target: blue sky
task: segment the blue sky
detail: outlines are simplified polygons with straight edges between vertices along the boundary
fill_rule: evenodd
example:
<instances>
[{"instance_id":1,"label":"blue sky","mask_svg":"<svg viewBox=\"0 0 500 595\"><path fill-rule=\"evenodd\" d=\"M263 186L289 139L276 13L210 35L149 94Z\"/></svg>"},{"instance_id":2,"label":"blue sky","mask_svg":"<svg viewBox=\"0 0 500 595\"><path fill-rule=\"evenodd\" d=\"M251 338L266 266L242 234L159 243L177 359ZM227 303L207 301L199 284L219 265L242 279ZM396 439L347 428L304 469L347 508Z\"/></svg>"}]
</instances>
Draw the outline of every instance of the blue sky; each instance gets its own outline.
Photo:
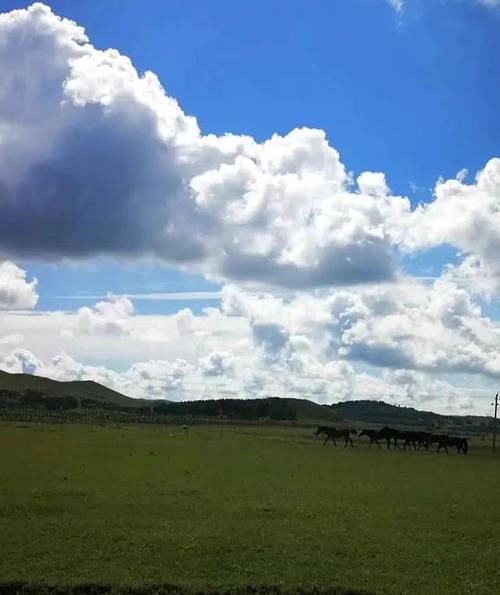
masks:
<instances>
[{"instance_id":1,"label":"blue sky","mask_svg":"<svg viewBox=\"0 0 500 595\"><path fill-rule=\"evenodd\" d=\"M214 2L106 0L55 0L16 14L30 2L2 2L0 58L5 90L0 97L0 121L4 136L0 174L0 367L60 377L91 377L133 395L192 395L204 385L255 394L260 390L313 392L319 400L379 395L426 407L461 409L500 377L499 302L500 123L500 3L495 0L377 0ZM79 29L59 16L83 26L90 45L84 46Z\"/></svg>"},{"instance_id":2,"label":"blue sky","mask_svg":"<svg viewBox=\"0 0 500 595\"><path fill-rule=\"evenodd\" d=\"M348 168L358 174L366 169L385 172L389 187L414 201L427 200L438 177L451 178L463 167L475 173L500 147L498 108L500 101L499 37L500 11L473 2L408 0L400 13L381 0L338 0L331 2L254 2L250 5L229 1L201 2L142 2L111 0L103 3L73 0L50 2L55 13L75 20L84 27L96 48L114 47L130 57L139 71L152 70L158 75L168 93L178 99L184 111L197 116L202 132L249 134L260 140L302 126L323 128ZM52 267L23 261L47 292L37 307L66 308L71 302L57 300L57 296L114 292L181 291L213 287L200 278L143 264L135 268L110 265L80 269L60 266L56 275ZM437 275L435 254L409 259L407 270ZM137 307L144 311L170 310L183 304L139 302ZM31 3L5 1L2 10L25 7Z\"/></svg>"}]
</instances>

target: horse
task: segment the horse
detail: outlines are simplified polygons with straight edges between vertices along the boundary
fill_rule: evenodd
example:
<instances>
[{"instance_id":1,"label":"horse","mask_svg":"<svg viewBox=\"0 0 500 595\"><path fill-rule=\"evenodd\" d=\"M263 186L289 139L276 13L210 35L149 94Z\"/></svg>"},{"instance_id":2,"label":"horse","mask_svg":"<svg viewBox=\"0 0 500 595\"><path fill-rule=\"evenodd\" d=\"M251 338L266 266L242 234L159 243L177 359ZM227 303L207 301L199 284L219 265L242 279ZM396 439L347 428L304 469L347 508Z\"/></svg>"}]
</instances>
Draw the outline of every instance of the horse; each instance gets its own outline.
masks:
<instances>
[{"instance_id":1,"label":"horse","mask_svg":"<svg viewBox=\"0 0 500 595\"><path fill-rule=\"evenodd\" d=\"M407 448L417 450L423 447L428 451L429 445L430 434L420 431L409 431L396 429L386 426L380 431L380 435L387 441L387 448L390 448L391 440L393 440L393 449L400 448L397 440L404 440L403 447L404 451Z\"/></svg>"},{"instance_id":2,"label":"horse","mask_svg":"<svg viewBox=\"0 0 500 595\"><path fill-rule=\"evenodd\" d=\"M423 447L426 451L428 451L430 447L430 442L431 434L427 432L421 431L417 432L416 433L418 438L419 449Z\"/></svg>"},{"instance_id":3,"label":"horse","mask_svg":"<svg viewBox=\"0 0 500 595\"><path fill-rule=\"evenodd\" d=\"M389 449L391 444L391 440L393 440L393 449L399 448L398 444L398 440L401 436L401 432L399 430L385 426L379 433L381 438L385 439L387 443L387 448Z\"/></svg>"},{"instance_id":4,"label":"horse","mask_svg":"<svg viewBox=\"0 0 500 595\"><path fill-rule=\"evenodd\" d=\"M466 438L442 435L431 435L430 443L437 443L438 445L436 452L441 452L441 448L444 447L446 454L448 454L448 446L455 446L457 449L457 454L464 453L462 454L466 455L468 450L468 439Z\"/></svg>"},{"instance_id":5,"label":"horse","mask_svg":"<svg viewBox=\"0 0 500 595\"><path fill-rule=\"evenodd\" d=\"M415 450L419 449L421 445L419 432L413 431L404 431L400 433L400 438L405 440L403 447L404 451L408 447L411 451L411 446Z\"/></svg>"},{"instance_id":6,"label":"horse","mask_svg":"<svg viewBox=\"0 0 500 595\"><path fill-rule=\"evenodd\" d=\"M325 439L323 443L324 447L329 440L331 440L336 448L337 444L335 438L345 438L345 444L344 449L350 443L351 447L353 447L353 442L350 436L350 432L351 433L357 434L356 430L352 429L336 429L332 427L323 426L319 426L314 434L315 435L325 434Z\"/></svg>"},{"instance_id":7,"label":"horse","mask_svg":"<svg viewBox=\"0 0 500 595\"><path fill-rule=\"evenodd\" d=\"M384 436L380 431L367 429L366 430L362 430L359 434L360 438L362 436L367 436L370 440L369 448L370 447L371 449L372 444L375 442L379 448L382 448L379 442L378 443L378 439L382 439L385 437Z\"/></svg>"}]
</instances>

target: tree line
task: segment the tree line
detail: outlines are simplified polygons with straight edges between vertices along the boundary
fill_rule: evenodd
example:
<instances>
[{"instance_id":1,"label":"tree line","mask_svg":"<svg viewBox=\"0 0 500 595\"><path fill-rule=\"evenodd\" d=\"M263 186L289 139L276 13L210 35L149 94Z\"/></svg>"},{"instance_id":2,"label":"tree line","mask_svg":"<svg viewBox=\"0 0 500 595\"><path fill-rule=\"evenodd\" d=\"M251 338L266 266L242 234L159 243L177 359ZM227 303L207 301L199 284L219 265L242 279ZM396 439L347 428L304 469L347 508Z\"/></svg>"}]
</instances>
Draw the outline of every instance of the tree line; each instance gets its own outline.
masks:
<instances>
[{"instance_id":1,"label":"tree line","mask_svg":"<svg viewBox=\"0 0 500 595\"><path fill-rule=\"evenodd\" d=\"M47 396L41 391L29 389L21 393L10 390L0 390L0 409L14 410L33 410L57 412L87 412L96 411L126 413L140 417L148 416L161 417L194 417L236 420L251 420L296 421L297 413L293 404L286 400L275 397L264 399L253 399L249 400L235 399L212 399L180 402L154 401L141 406L131 407L121 406L105 401L88 398L77 398L73 396Z\"/></svg>"}]
</instances>

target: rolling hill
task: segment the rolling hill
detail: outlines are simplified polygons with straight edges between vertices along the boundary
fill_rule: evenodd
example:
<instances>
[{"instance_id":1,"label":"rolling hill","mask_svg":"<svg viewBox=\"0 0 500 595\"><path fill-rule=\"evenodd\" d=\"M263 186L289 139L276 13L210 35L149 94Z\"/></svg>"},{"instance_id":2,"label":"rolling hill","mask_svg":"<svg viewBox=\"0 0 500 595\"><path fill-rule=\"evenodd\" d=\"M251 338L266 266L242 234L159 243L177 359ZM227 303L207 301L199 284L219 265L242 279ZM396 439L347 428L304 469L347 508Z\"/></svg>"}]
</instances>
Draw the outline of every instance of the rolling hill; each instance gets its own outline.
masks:
<instances>
[{"instance_id":1,"label":"rolling hill","mask_svg":"<svg viewBox=\"0 0 500 595\"><path fill-rule=\"evenodd\" d=\"M112 390L94 381L81 381L61 382L43 377L25 374L13 374L0 371L0 394L7 395L13 400L19 400L21 396L31 393L38 393L42 399L59 399L71 397L79 401L90 400L112 407L123 408L136 408L144 406L145 401L141 399L134 399Z\"/></svg>"},{"instance_id":2,"label":"rolling hill","mask_svg":"<svg viewBox=\"0 0 500 595\"><path fill-rule=\"evenodd\" d=\"M81 381L61 382L42 377L24 374L12 374L0 371L0 408L30 408L53 410L102 410L167 416L238 420L267 420L336 425L343 426L352 424L358 427L364 424L372 426L387 425L412 427L416 428L443 427L488 429L492 423L491 417L442 415L432 412L422 411L409 407L400 407L380 401L362 400L341 402L330 405L322 405L306 399L273 397L256 399L216 399L176 402L161 400L133 399L93 381Z\"/></svg>"},{"instance_id":3,"label":"rolling hill","mask_svg":"<svg viewBox=\"0 0 500 595\"><path fill-rule=\"evenodd\" d=\"M405 407L389 404L383 401L363 400L355 400L336 403L330 406L340 418L352 420L358 424L404 426L418 428L447 427L445 426L462 427L487 428L492 424L492 417L468 415L443 415L428 411L423 411L410 407Z\"/></svg>"},{"instance_id":4,"label":"rolling hill","mask_svg":"<svg viewBox=\"0 0 500 595\"><path fill-rule=\"evenodd\" d=\"M337 413L328 405L320 405L305 399L283 399L274 397L265 399L216 399L178 402L138 399L131 398L91 381L81 381L61 382L38 376L23 374L12 374L0 371L0 407L31 407L52 409L95 409L100 408L108 410L132 411L145 410L158 414L200 417L217 417L227 419L260 419L267 418L276 420L301 421L324 423L338 421Z\"/></svg>"}]
</instances>

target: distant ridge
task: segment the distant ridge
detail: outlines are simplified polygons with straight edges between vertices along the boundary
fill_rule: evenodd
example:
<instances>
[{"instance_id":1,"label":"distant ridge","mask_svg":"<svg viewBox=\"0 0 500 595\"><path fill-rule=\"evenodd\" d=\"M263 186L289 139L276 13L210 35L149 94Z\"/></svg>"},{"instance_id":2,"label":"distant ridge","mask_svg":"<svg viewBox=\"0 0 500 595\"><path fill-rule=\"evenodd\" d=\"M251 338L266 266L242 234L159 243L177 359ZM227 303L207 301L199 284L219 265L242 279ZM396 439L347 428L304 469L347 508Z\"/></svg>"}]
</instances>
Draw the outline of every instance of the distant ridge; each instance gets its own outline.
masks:
<instances>
[{"instance_id":1,"label":"distant ridge","mask_svg":"<svg viewBox=\"0 0 500 595\"><path fill-rule=\"evenodd\" d=\"M246 419L250 420L267 419L279 421L308 421L322 423L332 423L338 421L337 413L328 405L321 405L305 399L292 399L273 397L261 399L217 399L177 402L131 398L105 387L95 381L79 381L61 382L43 377L25 374L13 374L0 371L0 407L40 408L73 410L78 409L93 409L100 408L108 410L152 412L159 415L230 419Z\"/></svg>"},{"instance_id":2,"label":"distant ridge","mask_svg":"<svg viewBox=\"0 0 500 595\"><path fill-rule=\"evenodd\" d=\"M24 374L12 374L0 370L0 393L11 392L20 395L25 394L29 391L40 393L40 397L46 399L58 399L71 397L80 401L87 399L111 406L133 408L144 406L145 400L131 398L93 381L76 381L62 382L39 376Z\"/></svg>"},{"instance_id":3,"label":"distant ridge","mask_svg":"<svg viewBox=\"0 0 500 595\"><path fill-rule=\"evenodd\" d=\"M13 374L0 371L0 408L4 410L34 408L44 410L103 410L167 416L237 420L268 420L336 425L384 425L422 427L459 427L486 430L491 426L492 417L465 415L445 415L389 404L382 401L365 400L347 401L329 405L322 405L306 399L273 397L253 399L214 399L177 402L131 398L93 381L78 381L62 382L43 377L25 374Z\"/></svg>"},{"instance_id":4,"label":"distant ridge","mask_svg":"<svg viewBox=\"0 0 500 595\"><path fill-rule=\"evenodd\" d=\"M342 418L349 419L361 424L405 426L422 427L443 427L447 426L474 427L478 429L487 429L492 423L492 417L469 415L444 415L433 412L419 410L412 407L407 407L389 404L383 401L365 400L353 400L334 404L330 407Z\"/></svg>"}]
</instances>

